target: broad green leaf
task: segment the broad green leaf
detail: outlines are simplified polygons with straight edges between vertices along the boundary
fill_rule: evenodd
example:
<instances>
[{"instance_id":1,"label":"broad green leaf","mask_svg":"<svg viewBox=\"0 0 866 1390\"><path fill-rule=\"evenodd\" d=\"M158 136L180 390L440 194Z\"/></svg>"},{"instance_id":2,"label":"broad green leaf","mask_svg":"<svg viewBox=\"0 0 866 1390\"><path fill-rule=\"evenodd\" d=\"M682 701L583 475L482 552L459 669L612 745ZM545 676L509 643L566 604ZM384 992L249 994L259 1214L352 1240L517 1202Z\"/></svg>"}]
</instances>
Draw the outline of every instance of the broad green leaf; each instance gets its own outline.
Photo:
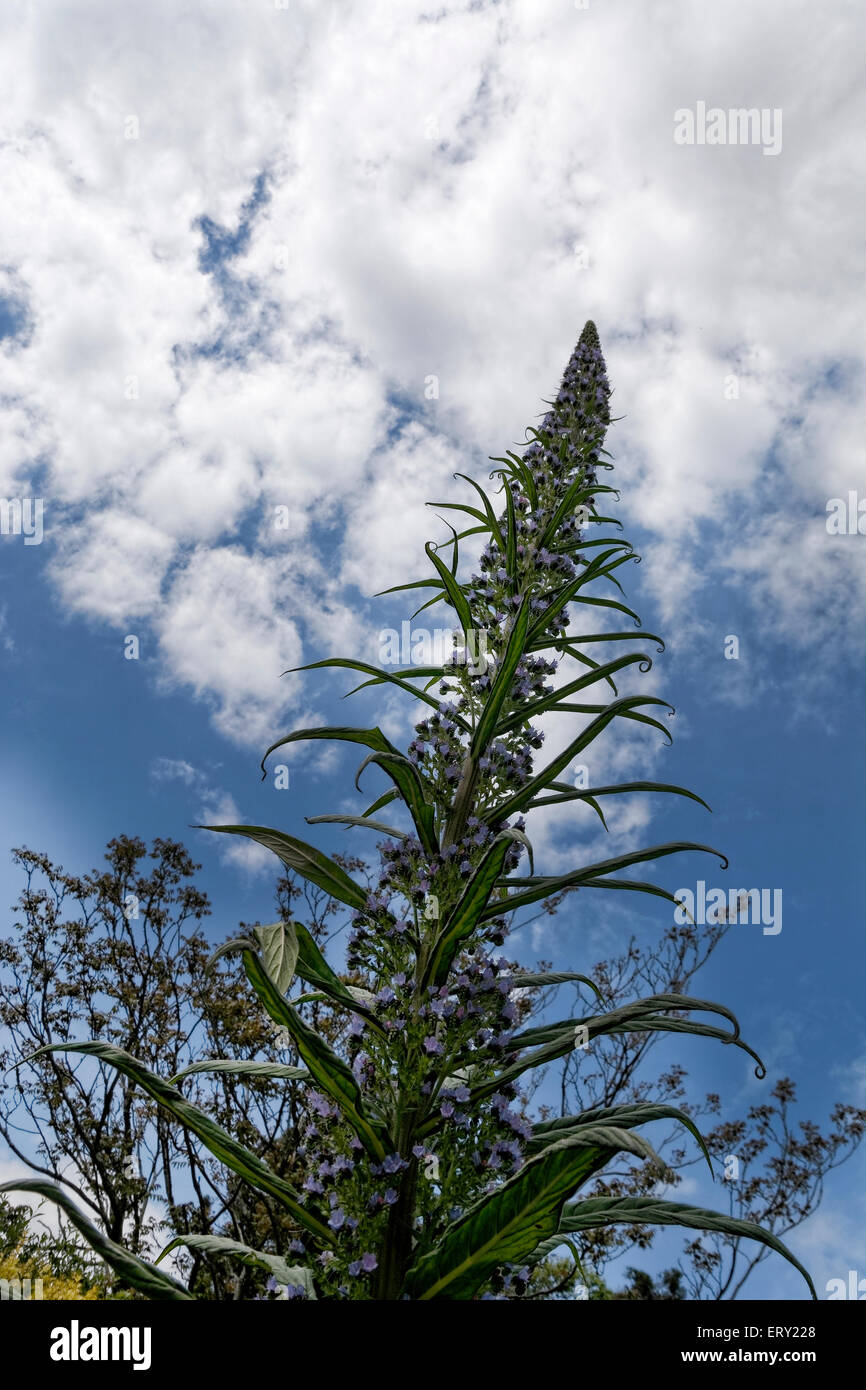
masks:
<instances>
[{"instance_id":1,"label":"broad green leaf","mask_svg":"<svg viewBox=\"0 0 866 1390\"><path fill-rule=\"evenodd\" d=\"M57 1204L95 1252L112 1270L130 1285L151 1300L194 1301L194 1297L185 1286L170 1275L121 1247L96 1227L60 1186L47 1180L27 1178L0 1183L0 1194L15 1191L22 1191L43 1197Z\"/></svg>"},{"instance_id":2,"label":"broad green leaf","mask_svg":"<svg viewBox=\"0 0 866 1390\"><path fill-rule=\"evenodd\" d=\"M298 953L298 941L294 925L290 922L282 921L266 926L255 926L254 933L260 947L262 960L268 973L281 993L285 994L289 987L294 976Z\"/></svg>"},{"instance_id":3,"label":"broad green leaf","mask_svg":"<svg viewBox=\"0 0 866 1390\"><path fill-rule=\"evenodd\" d=\"M605 1107L596 1107L577 1116L567 1116L533 1125L533 1135L527 1143L527 1152L539 1152L557 1139L576 1132L588 1125L613 1124L618 1128L628 1129L663 1119L673 1119L689 1131L696 1140L708 1165L712 1178L713 1172L711 1157L705 1141L694 1122L687 1114L676 1107L656 1102L632 1102L627 1104Z\"/></svg>"},{"instance_id":4,"label":"broad green leaf","mask_svg":"<svg viewBox=\"0 0 866 1390\"><path fill-rule=\"evenodd\" d=\"M309 984L326 995L333 1002L348 1008L363 1018L367 1024L381 1034L385 1030L375 1016L357 996L344 983L331 968L307 927L297 922L296 929L299 949L296 970L298 975Z\"/></svg>"},{"instance_id":5,"label":"broad green leaf","mask_svg":"<svg viewBox=\"0 0 866 1390\"><path fill-rule=\"evenodd\" d=\"M656 1157L645 1141L627 1131L599 1125L594 1143L588 1133L560 1141L529 1162L493 1194L486 1196L446 1231L436 1248L421 1257L407 1275L405 1291L413 1301L442 1299L470 1299L501 1263L520 1263L557 1230L565 1199L606 1164L615 1152L626 1151L641 1157Z\"/></svg>"},{"instance_id":6,"label":"broad green leaf","mask_svg":"<svg viewBox=\"0 0 866 1390\"><path fill-rule=\"evenodd\" d=\"M574 1018L526 1030L511 1039L514 1049L533 1048L493 1078L473 1087L472 1098L474 1102L496 1091L505 1082L513 1081L525 1072L546 1065L572 1052L578 1045L578 1031L589 1040L610 1034L649 1032L678 1032L707 1037L738 1048L749 1055L756 1063L756 1075L760 1078L767 1074L759 1055L739 1037L739 1026L733 1014L722 1006L684 996L669 995L638 1001L603 1015ZM729 1032L717 1026L668 1014L665 1010L697 1009L717 1013L733 1021L735 1031Z\"/></svg>"},{"instance_id":7,"label":"broad green leaf","mask_svg":"<svg viewBox=\"0 0 866 1390\"><path fill-rule=\"evenodd\" d=\"M590 1036L594 1036L607 1029L608 1025L627 1023L644 1015L654 1015L659 1009L679 1010L695 1010L714 1013L727 1019L733 1026L732 1040L739 1037L740 1030L738 1021L733 1012L724 1005L679 993L670 992L646 997L621 1006L602 1015L572 1018L553 1023L544 1023L516 1034L512 1041L514 1046L527 1047L553 1040L563 1033L573 1032L576 1026L585 1024L590 1026Z\"/></svg>"}]
</instances>

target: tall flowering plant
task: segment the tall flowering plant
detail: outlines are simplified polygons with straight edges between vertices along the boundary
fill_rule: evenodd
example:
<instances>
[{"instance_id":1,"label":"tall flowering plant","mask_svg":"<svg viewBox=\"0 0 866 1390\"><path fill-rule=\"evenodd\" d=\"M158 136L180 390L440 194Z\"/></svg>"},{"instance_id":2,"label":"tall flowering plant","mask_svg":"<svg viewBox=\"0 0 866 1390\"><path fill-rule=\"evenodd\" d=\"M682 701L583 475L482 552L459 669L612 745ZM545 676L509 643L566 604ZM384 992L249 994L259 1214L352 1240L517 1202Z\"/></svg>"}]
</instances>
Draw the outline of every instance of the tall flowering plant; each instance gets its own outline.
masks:
<instances>
[{"instance_id":1,"label":"tall flowering plant","mask_svg":"<svg viewBox=\"0 0 866 1390\"><path fill-rule=\"evenodd\" d=\"M661 1118L678 1119L711 1160L689 1116L668 1105L631 1102L531 1124L520 1102L521 1078L607 1033L659 1031L700 1034L743 1048L764 1071L724 1006L672 992L610 1011L591 1001L581 1016L524 1028L526 991L572 981L594 991L591 981L578 973L530 974L503 952L512 915L577 887L638 892L676 901L658 884L618 876L621 871L683 851L717 852L686 840L652 846L550 876L537 873L524 817L535 808L583 800L604 821L604 798L630 792L660 792L701 800L684 788L644 780L585 789L562 779L567 768L616 720L635 720L667 732L651 710L667 703L653 695L619 695L615 679L632 665L648 671L651 657L621 647L635 632L573 628L574 614L638 617L624 602L616 571L635 556L628 542L607 536L605 469L610 387L595 325L587 322L550 408L522 451L497 459L503 506L497 511L477 481L472 503L437 504L462 513L470 524L443 547L427 546L431 575L399 589L430 591L423 607L445 601L455 614L461 639L444 663L390 671L343 658L313 663L348 668L365 677L359 688L391 683L425 707L405 752L377 728L312 728L290 733L264 754L298 741L334 738L366 749L359 773L377 768L389 785L361 815L312 817L367 828L381 837L379 883L368 893L334 858L279 830L241 825L210 827L267 845L285 866L352 910L347 972L337 975L302 922L280 922L219 948L239 951L248 981L268 1015L292 1039L301 1066L219 1060L203 1065L267 1075L275 1084L307 1087L308 1116L300 1143L306 1178L296 1190L184 1098L181 1090L113 1047L95 1041L55 1045L103 1059L158 1100L233 1170L284 1208L297 1225L296 1262L211 1234L175 1240L265 1267L295 1297L389 1300L465 1299L524 1294L533 1266L577 1232L618 1223L656 1223L729 1232L765 1243L806 1273L774 1235L747 1222L655 1197L581 1197L581 1189L620 1153L659 1162L640 1128ZM187 1299L191 1293L161 1268L136 1259L99 1233L58 1188L32 1181L17 1186L51 1195L117 1271L151 1297ZM311 1027L303 1005L313 999L351 1022L339 1049ZM540 715L564 714L573 736L545 762ZM476 574L459 580L459 542L472 535L485 537ZM605 690L605 703L584 703L594 688ZM399 810L400 826L379 818Z\"/></svg>"}]
</instances>

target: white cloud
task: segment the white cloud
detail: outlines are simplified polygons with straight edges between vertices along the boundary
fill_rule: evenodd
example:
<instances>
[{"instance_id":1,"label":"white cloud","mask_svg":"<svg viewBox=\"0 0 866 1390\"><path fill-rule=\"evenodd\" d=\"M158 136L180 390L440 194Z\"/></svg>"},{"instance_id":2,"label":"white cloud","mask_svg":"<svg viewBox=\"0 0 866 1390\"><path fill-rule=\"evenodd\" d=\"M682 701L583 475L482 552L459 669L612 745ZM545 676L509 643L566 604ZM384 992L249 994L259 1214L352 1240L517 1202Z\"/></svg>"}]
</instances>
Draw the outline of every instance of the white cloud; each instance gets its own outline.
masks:
<instances>
[{"instance_id":1,"label":"white cloud","mask_svg":"<svg viewBox=\"0 0 866 1390\"><path fill-rule=\"evenodd\" d=\"M194 813L202 825L244 824L245 820L232 796L224 790L210 783L205 774L187 761L164 757L156 760L151 769L151 775L155 782L180 781L189 789L196 808ZM272 852L252 840L240 835L217 835L218 851L221 861L248 874L257 874L264 871L272 872L275 861Z\"/></svg>"},{"instance_id":2,"label":"white cloud","mask_svg":"<svg viewBox=\"0 0 866 1390\"><path fill-rule=\"evenodd\" d=\"M0 484L7 493L43 470L51 567L60 602L105 624L135 622L156 636L161 679L205 701L226 737L257 744L286 706L304 704L303 683L276 680L279 668L372 640L373 619L356 613L357 595L424 572L423 540L442 533L424 501L457 494L451 472L482 473L543 409L585 317L598 319L623 422L612 433L625 519L650 533L641 581L661 602L673 644L705 631L704 599L721 577L740 584L751 610L787 643L837 652L863 639L863 548L825 535L825 499L866 485L858 417L864 384L857 255L863 89L856 81L855 7L839 4L815 32L813 7L774 0L761 8L736 0L717 14L672 1L577 9L558 0L443 5L432 15L420 1L242 6L222 0L182 15L166 0L140 11L98 0L58 0L35 10L10 4L0 19L0 57L10 134L4 149L6 291L25 296L29 338L6 347ZM753 147L675 146L673 111L697 102L783 109L783 152L771 159ZM206 273L204 216L239 242L223 276ZM282 504L293 520L285 537L269 521ZM243 210L263 172L267 196ZM428 376L439 377L439 399L424 398ZM724 381L734 372L740 396L726 400ZM850 619L837 611L841 575Z\"/></svg>"}]
</instances>

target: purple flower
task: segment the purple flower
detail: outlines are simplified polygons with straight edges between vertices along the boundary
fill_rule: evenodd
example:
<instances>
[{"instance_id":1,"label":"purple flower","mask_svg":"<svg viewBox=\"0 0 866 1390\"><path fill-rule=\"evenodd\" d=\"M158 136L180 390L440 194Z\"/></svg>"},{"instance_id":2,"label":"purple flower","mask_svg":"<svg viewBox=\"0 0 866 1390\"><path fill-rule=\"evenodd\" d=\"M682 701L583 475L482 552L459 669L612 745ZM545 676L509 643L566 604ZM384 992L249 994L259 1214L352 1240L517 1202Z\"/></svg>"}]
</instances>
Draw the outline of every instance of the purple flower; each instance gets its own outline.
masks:
<instances>
[{"instance_id":1,"label":"purple flower","mask_svg":"<svg viewBox=\"0 0 866 1390\"><path fill-rule=\"evenodd\" d=\"M429 1036L424 1038L424 1045L425 1051L429 1054L442 1054L444 1049L435 1036Z\"/></svg>"}]
</instances>

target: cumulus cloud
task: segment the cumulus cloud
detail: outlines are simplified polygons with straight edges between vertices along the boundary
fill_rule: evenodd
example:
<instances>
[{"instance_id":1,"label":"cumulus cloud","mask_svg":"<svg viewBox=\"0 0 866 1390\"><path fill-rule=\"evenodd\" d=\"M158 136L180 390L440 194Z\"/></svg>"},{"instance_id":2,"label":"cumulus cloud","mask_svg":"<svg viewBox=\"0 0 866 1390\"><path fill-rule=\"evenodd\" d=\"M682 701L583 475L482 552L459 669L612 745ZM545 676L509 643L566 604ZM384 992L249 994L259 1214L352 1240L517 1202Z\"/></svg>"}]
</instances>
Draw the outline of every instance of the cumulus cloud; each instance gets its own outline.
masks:
<instances>
[{"instance_id":1,"label":"cumulus cloud","mask_svg":"<svg viewBox=\"0 0 866 1390\"><path fill-rule=\"evenodd\" d=\"M841 651L864 640L862 548L825 534L826 499L866 485L859 425L864 387L862 331L857 302L862 90L855 80L854 5L841 3L816 26L811 5L737 0L713 14L670 0L578 8L553 0L460 3L240 5L224 0L182 14L167 0L139 11L97 0L54 0L49 6L4 8L0 52L9 134L3 149L6 319L0 484L8 495L38 479L47 499L47 558L59 603L114 628L134 622L153 636L160 681L206 703L225 737L258 745L286 710L301 711L308 697L301 680L279 682L278 670L341 648L360 652L380 624L361 603L375 589L417 573L436 523L423 501L452 495L451 472L483 473L541 412L586 316L598 319L622 420L612 433L626 522L648 536L642 581L659 601L674 644L705 629L704 597L721 579L788 643ZM782 110L782 152L768 159L757 146L680 146L673 141L674 111L697 103ZM849 618L832 601L842 585Z\"/></svg>"}]
</instances>

